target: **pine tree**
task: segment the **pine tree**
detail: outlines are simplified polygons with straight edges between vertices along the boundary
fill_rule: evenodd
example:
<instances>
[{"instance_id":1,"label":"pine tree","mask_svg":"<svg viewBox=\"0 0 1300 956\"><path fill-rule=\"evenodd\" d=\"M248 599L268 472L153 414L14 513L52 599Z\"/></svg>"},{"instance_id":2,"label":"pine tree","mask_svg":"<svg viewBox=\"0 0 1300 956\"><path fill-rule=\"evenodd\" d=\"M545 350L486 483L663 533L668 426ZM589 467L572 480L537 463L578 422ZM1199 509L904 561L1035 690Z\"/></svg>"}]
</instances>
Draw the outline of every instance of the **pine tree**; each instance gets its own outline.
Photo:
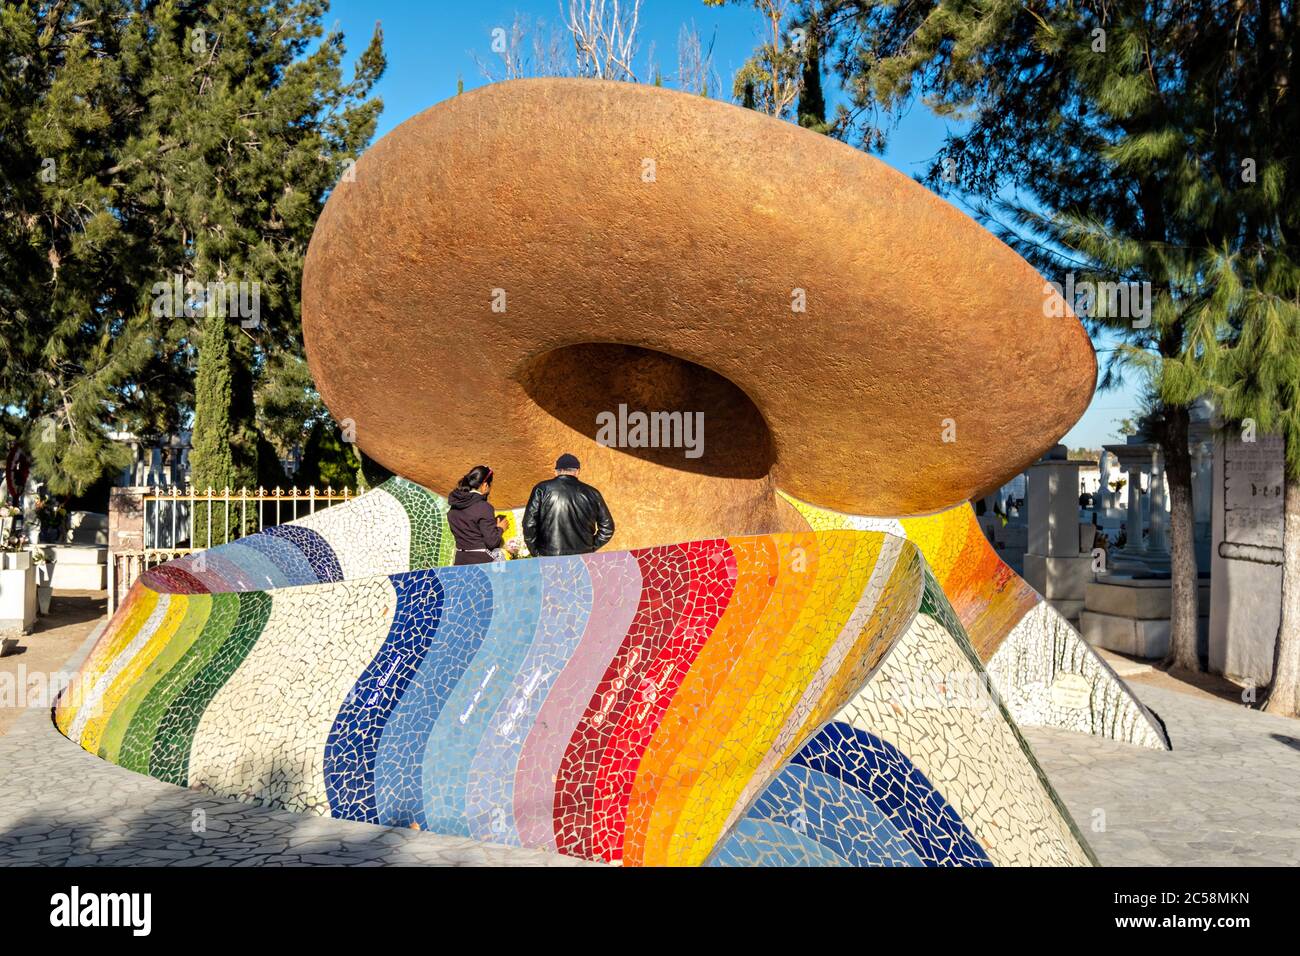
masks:
<instances>
[{"instance_id":1,"label":"pine tree","mask_svg":"<svg viewBox=\"0 0 1300 956\"><path fill-rule=\"evenodd\" d=\"M116 174L122 144L128 140L143 70L127 51L148 42L128 3L103 0L93 3L0 5L0 401L21 424L37 473L55 495L81 494L106 471L126 465L130 454L108 438L109 425L142 428L158 406L134 385L148 370L156 348L156 332L147 308L148 271L141 258L141 231L130 196Z\"/></svg>"},{"instance_id":2,"label":"pine tree","mask_svg":"<svg viewBox=\"0 0 1300 956\"><path fill-rule=\"evenodd\" d=\"M815 7L805 25L806 42L798 103L796 109L799 125L823 134L829 133L833 126L826 121L826 106L822 82L821 27Z\"/></svg>"},{"instance_id":3,"label":"pine tree","mask_svg":"<svg viewBox=\"0 0 1300 956\"><path fill-rule=\"evenodd\" d=\"M372 136L381 104L368 94L384 68L379 30L358 59L352 80L342 77L343 36L322 30L325 0L223 0L201 5L168 0L91 0L2 6L0 13L0 327L5 358L0 397L27 421L37 469L55 489L86 486L106 469L119 466L124 451L106 438L109 427L148 433L176 430L188 423L199 328L212 305L225 308L228 296L205 300L201 289L233 289L239 325L232 352L232 412L250 417L233 425L238 434L249 429L254 383L278 353L301 355L299 292L303 255L325 196ZM166 294L179 280L182 296Z\"/></svg>"},{"instance_id":4,"label":"pine tree","mask_svg":"<svg viewBox=\"0 0 1300 956\"><path fill-rule=\"evenodd\" d=\"M1230 126L1237 175L1223 180L1217 200L1230 208L1241 227L1235 238L1209 251L1202 272L1205 282L1199 304L1205 311L1226 317L1229 332L1204 349L1201 357L1210 374L1220 414L1231 423L1280 436L1284 443L1282 594L1279 628L1265 710L1284 716L1300 716L1300 150L1300 103L1294 90L1300 65L1300 26L1293 3L1265 3L1239 10L1245 43L1218 79L1221 98L1238 105Z\"/></svg>"},{"instance_id":5,"label":"pine tree","mask_svg":"<svg viewBox=\"0 0 1300 956\"><path fill-rule=\"evenodd\" d=\"M899 115L918 95L942 115L971 119L968 128L950 135L923 180L939 192L960 191L975 204L977 215L1052 280L1086 282L1151 283L1150 315L1095 302L1084 322L1096 336L1121 339L1104 368L1103 389L1136 372L1152 383L1161 401L1154 436L1163 451L1169 485L1172 574L1171 664L1199 671L1190 453L1187 446L1190 404L1210 386L1200 354L1223 333L1224 317L1197 307L1204 248L1237 241L1241 224L1228 204L1216 199L1238 160L1231 132L1242 104L1220 95L1220 77L1231 65L1249 30L1268 5L1250 2L1226 7L1207 0L1086 0L933 0L901 6L885 0L834 0L818 5L840 39L837 67L863 125L842 134L874 147L886 134L870 117Z\"/></svg>"}]
</instances>

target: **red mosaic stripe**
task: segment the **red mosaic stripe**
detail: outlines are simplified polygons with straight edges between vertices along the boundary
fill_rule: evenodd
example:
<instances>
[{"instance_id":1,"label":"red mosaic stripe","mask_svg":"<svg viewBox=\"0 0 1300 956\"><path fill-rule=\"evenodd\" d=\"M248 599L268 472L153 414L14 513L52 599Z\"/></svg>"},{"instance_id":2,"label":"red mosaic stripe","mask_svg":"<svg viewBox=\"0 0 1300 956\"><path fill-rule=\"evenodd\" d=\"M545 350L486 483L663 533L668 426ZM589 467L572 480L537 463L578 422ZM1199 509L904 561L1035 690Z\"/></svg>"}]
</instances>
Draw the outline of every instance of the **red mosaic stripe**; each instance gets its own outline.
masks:
<instances>
[{"instance_id":1,"label":"red mosaic stripe","mask_svg":"<svg viewBox=\"0 0 1300 956\"><path fill-rule=\"evenodd\" d=\"M640 762L667 709L698 654L714 630L733 593L735 580L735 557L725 539L698 541L685 545L689 564L689 582L686 606L673 631L634 690L628 705L624 707L598 766L592 822L593 853L596 858L611 862L622 860L631 794Z\"/></svg>"},{"instance_id":2,"label":"red mosaic stripe","mask_svg":"<svg viewBox=\"0 0 1300 956\"><path fill-rule=\"evenodd\" d=\"M564 854L593 860L592 820L594 797L602 759L622 713L673 632L688 602L689 556L681 545L671 545L632 551L642 571L642 588L637 611L619 648L596 688L561 760L554 801L554 821L557 849Z\"/></svg>"},{"instance_id":3,"label":"red mosaic stripe","mask_svg":"<svg viewBox=\"0 0 1300 956\"><path fill-rule=\"evenodd\" d=\"M143 573L139 579L146 586L159 593L200 594L209 593L209 588L192 574L172 562L157 566Z\"/></svg>"}]
</instances>

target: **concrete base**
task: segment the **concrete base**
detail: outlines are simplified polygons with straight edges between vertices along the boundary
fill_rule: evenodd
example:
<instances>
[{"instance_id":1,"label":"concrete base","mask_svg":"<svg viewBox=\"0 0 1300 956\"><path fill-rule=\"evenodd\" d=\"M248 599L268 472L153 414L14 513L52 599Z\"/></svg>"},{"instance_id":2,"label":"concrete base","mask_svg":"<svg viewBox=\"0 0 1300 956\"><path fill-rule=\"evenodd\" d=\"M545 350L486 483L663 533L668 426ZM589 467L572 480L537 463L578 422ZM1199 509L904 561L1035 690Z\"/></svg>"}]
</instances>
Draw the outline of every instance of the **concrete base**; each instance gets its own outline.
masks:
<instances>
[{"instance_id":1,"label":"concrete base","mask_svg":"<svg viewBox=\"0 0 1300 956\"><path fill-rule=\"evenodd\" d=\"M1087 586L1094 579L1093 558L1088 554L1071 557L1056 557L1029 553L1024 556L1024 579L1038 592L1049 600L1083 601Z\"/></svg>"},{"instance_id":2,"label":"concrete base","mask_svg":"<svg viewBox=\"0 0 1300 956\"><path fill-rule=\"evenodd\" d=\"M1139 619L1168 619L1171 613L1171 584L1169 580L1128 578L1112 575L1101 575L1098 580L1087 585L1086 592L1087 609L1104 614ZM1198 588L1198 615L1208 617L1210 605L1210 587L1208 581L1203 581Z\"/></svg>"},{"instance_id":3,"label":"concrete base","mask_svg":"<svg viewBox=\"0 0 1300 956\"><path fill-rule=\"evenodd\" d=\"M36 620L37 601L35 569L29 563L26 567L0 570L0 634L11 637L29 633Z\"/></svg>"},{"instance_id":4,"label":"concrete base","mask_svg":"<svg viewBox=\"0 0 1300 956\"><path fill-rule=\"evenodd\" d=\"M1140 658L1162 658L1168 654L1170 643L1170 622L1168 618L1144 620L1101 613L1085 609L1080 616L1080 633L1089 644ZM1208 649L1208 618L1200 617L1197 622L1198 640L1198 654L1204 658Z\"/></svg>"},{"instance_id":5,"label":"concrete base","mask_svg":"<svg viewBox=\"0 0 1300 956\"><path fill-rule=\"evenodd\" d=\"M1086 591L1086 608L1080 618L1080 632L1089 643L1118 652L1146 658L1164 657L1169 650L1171 603L1171 580L1158 578L1133 578L1109 572L1088 585ZM1198 588L1198 652L1204 657L1208 650L1208 618L1210 606L1209 581L1200 581Z\"/></svg>"},{"instance_id":6,"label":"concrete base","mask_svg":"<svg viewBox=\"0 0 1300 956\"><path fill-rule=\"evenodd\" d=\"M33 565L32 553L28 551L0 552L0 569L7 570L25 570Z\"/></svg>"},{"instance_id":7,"label":"concrete base","mask_svg":"<svg viewBox=\"0 0 1300 956\"><path fill-rule=\"evenodd\" d=\"M1147 552L1130 552L1124 549L1111 551L1108 562L1108 570L1115 572L1148 572L1167 573L1171 565L1171 559L1168 552L1153 551Z\"/></svg>"},{"instance_id":8,"label":"concrete base","mask_svg":"<svg viewBox=\"0 0 1300 956\"><path fill-rule=\"evenodd\" d=\"M52 563L51 584L56 590L103 590L107 588L107 570L108 548L95 546L55 545L45 547L47 558Z\"/></svg>"},{"instance_id":9,"label":"concrete base","mask_svg":"<svg viewBox=\"0 0 1300 956\"><path fill-rule=\"evenodd\" d=\"M1069 622L1077 627L1078 621L1085 607L1085 601L1065 599L1049 599L1048 602L1052 608Z\"/></svg>"}]
</instances>

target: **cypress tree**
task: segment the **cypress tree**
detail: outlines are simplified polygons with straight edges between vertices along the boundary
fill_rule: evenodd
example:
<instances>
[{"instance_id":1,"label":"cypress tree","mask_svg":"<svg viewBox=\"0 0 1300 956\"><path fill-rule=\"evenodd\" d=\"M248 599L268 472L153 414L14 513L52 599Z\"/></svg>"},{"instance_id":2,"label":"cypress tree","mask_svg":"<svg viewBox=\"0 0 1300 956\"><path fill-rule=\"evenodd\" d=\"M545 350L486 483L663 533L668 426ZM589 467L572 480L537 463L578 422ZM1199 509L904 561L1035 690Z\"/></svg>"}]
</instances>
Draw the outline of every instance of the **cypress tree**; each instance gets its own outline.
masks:
<instances>
[{"instance_id":1,"label":"cypress tree","mask_svg":"<svg viewBox=\"0 0 1300 956\"><path fill-rule=\"evenodd\" d=\"M246 374L235 353L230 319L213 312L204 322L195 387L195 410L190 457L192 484L198 493L257 488L258 434L253 423L252 406L246 384L240 381ZM209 529L207 505L196 505L193 517L192 544L197 547L206 547L211 530L211 541L215 544L244 533L240 525L242 511L219 506L212 509L212 523ZM250 524L255 531L255 514L250 516Z\"/></svg>"},{"instance_id":2,"label":"cypress tree","mask_svg":"<svg viewBox=\"0 0 1300 956\"><path fill-rule=\"evenodd\" d=\"M1190 405L1212 385L1200 353L1223 334L1224 315L1197 308L1204 248L1240 242L1241 223L1218 187L1233 176L1243 101L1221 94L1220 83L1267 14L1268 3L1251 0L1227 8L1210 0L1123 0L1106 4L1065 0L931 0L902 6L887 0L836 2L835 29L843 45L835 59L858 116L897 116L919 96L940 114L970 121L967 127L949 135L923 180L938 192L959 191L971 200L979 217L1050 279L1150 285L1149 314L1114 308L1099 299L1083 318L1091 333L1119 346L1109 352L1101 384L1107 388L1134 374L1151 383L1160 400L1152 424L1164 457L1169 485L1172 598L1170 664L1198 671L1196 574L1189 437ZM868 127L842 133L875 147L886 135L868 119Z\"/></svg>"}]
</instances>

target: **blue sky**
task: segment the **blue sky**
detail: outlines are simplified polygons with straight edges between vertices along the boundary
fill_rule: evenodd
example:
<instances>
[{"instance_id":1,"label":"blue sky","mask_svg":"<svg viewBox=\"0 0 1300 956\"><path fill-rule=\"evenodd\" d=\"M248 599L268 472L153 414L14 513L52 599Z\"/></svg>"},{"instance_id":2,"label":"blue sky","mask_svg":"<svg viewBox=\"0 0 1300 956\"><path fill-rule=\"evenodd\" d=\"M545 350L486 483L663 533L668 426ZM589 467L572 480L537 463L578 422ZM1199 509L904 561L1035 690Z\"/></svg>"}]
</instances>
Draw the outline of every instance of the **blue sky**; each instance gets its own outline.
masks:
<instances>
[{"instance_id":1,"label":"blue sky","mask_svg":"<svg viewBox=\"0 0 1300 956\"><path fill-rule=\"evenodd\" d=\"M456 93L458 78L468 89L487 83L475 59L494 61L490 48L493 28L509 28L518 13L560 30L562 19L559 0L334 0L326 24L336 23L344 31L349 54L358 53L368 41L377 21L382 24L388 68L377 89L385 104L377 132L380 136L415 114ZM637 73L642 80L652 75L652 62L667 75L675 70L678 33L682 26L692 22L706 46L712 39L714 64L726 93L731 91L731 77L758 43L762 21L750 4L732 4L719 8L706 6L702 0L643 0ZM918 103L893 131L883 160L909 175L920 174L941 145L946 124ZM1096 447L1116 441L1115 420L1131 414L1136 402L1133 387L1095 395L1092 405L1064 440L1070 446ZM827 78L827 98L835 100L835 80Z\"/></svg>"}]
</instances>

